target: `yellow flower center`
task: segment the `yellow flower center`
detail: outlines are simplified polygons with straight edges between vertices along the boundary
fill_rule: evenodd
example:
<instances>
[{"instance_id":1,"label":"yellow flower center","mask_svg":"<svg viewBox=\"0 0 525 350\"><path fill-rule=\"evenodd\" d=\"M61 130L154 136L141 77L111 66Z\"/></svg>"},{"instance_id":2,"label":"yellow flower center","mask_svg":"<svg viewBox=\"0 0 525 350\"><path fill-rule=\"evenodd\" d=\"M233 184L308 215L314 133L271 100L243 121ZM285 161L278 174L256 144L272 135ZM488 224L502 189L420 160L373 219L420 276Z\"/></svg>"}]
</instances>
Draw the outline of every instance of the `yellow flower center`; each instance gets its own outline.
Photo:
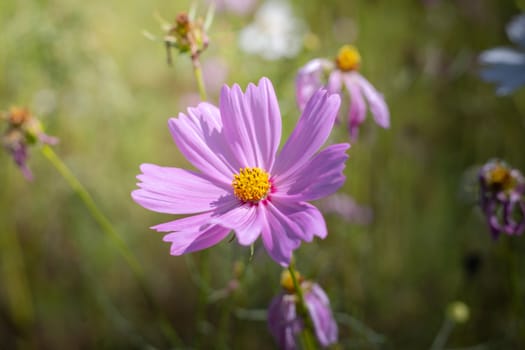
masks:
<instances>
[{"instance_id":1,"label":"yellow flower center","mask_svg":"<svg viewBox=\"0 0 525 350\"><path fill-rule=\"evenodd\" d=\"M489 185L496 186L504 190L507 190L513 187L514 183L513 179L510 172L508 168L502 165L497 164L490 170L487 177L487 181Z\"/></svg>"},{"instance_id":2,"label":"yellow flower center","mask_svg":"<svg viewBox=\"0 0 525 350\"><path fill-rule=\"evenodd\" d=\"M235 174L232 183L232 188L233 186L235 196L243 202L257 202L266 197L270 189L271 185L269 179L269 174L263 170L257 167L254 168L246 167L240 169L238 174Z\"/></svg>"},{"instance_id":3,"label":"yellow flower center","mask_svg":"<svg viewBox=\"0 0 525 350\"><path fill-rule=\"evenodd\" d=\"M336 64L339 70L344 71L350 71L358 69L361 61L361 57L358 51L354 46L350 45L345 45L340 49L336 58Z\"/></svg>"}]
</instances>

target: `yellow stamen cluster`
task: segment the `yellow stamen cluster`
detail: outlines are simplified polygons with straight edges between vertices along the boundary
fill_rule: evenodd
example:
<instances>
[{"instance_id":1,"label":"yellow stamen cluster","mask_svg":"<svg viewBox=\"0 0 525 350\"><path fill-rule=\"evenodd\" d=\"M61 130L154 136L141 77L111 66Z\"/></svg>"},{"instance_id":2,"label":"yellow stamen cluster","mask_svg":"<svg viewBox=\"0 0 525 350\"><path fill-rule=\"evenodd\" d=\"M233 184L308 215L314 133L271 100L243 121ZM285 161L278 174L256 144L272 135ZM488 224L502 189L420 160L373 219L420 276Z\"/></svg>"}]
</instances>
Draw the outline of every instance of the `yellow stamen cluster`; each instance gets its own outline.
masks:
<instances>
[{"instance_id":1,"label":"yellow stamen cluster","mask_svg":"<svg viewBox=\"0 0 525 350\"><path fill-rule=\"evenodd\" d=\"M361 62L361 57L358 51L354 46L350 45L345 45L340 49L336 58L336 64L339 70L344 71L350 71L358 69Z\"/></svg>"},{"instance_id":2,"label":"yellow stamen cluster","mask_svg":"<svg viewBox=\"0 0 525 350\"><path fill-rule=\"evenodd\" d=\"M510 172L509 168L505 166L500 164L496 164L487 174L487 180L488 184L492 186L496 186L504 190L510 189L514 186L514 182Z\"/></svg>"},{"instance_id":3,"label":"yellow stamen cluster","mask_svg":"<svg viewBox=\"0 0 525 350\"><path fill-rule=\"evenodd\" d=\"M269 174L257 167L254 168L246 167L240 169L238 174L235 174L232 183L232 188L233 186L235 196L243 202L256 202L266 197L270 189L271 185L269 179Z\"/></svg>"}]
</instances>

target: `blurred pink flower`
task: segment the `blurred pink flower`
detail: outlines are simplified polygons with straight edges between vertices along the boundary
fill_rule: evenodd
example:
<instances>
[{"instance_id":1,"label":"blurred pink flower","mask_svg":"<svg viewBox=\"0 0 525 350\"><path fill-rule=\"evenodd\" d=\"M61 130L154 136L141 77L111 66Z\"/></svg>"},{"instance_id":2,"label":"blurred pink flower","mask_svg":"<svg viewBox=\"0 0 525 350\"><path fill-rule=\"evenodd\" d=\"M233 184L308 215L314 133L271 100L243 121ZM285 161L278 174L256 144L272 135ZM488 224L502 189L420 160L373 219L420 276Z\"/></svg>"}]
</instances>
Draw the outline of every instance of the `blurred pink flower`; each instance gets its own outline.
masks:
<instances>
[{"instance_id":1,"label":"blurred pink flower","mask_svg":"<svg viewBox=\"0 0 525 350\"><path fill-rule=\"evenodd\" d=\"M277 154L281 136L281 119L279 107L272 84L268 79L262 78L257 86L250 84L244 94L237 84L231 88L224 86L221 92L219 108L205 102L169 120L169 127L176 144L184 155L199 171L193 171L147 164L141 166L142 174L138 175L140 189L133 191L132 196L137 203L150 210L172 214L196 214L191 216L151 227L159 232L169 232L163 239L171 243L171 254L179 255L207 248L218 243L233 230L240 244L251 245L261 234L264 246L271 257L283 266L289 264L292 252L304 241L312 241L314 236L324 238L327 234L326 225L321 213L307 201L316 200L333 193L345 182L343 171L347 157L348 143L332 145L317 153L329 136L340 105L339 96L330 94L325 90L319 90L308 103L295 129L281 151Z\"/></svg>"},{"instance_id":2,"label":"blurred pink flower","mask_svg":"<svg viewBox=\"0 0 525 350\"><path fill-rule=\"evenodd\" d=\"M319 201L319 209L326 214L336 214L346 221L363 225L367 225L371 223L373 216L372 208L366 206L362 206L357 203L353 197L341 193L337 193L324 198Z\"/></svg>"},{"instance_id":3,"label":"blurred pink flower","mask_svg":"<svg viewBox=\"0 0 525 350\"><path fill-rule=\"evenodd\" d=\"M325 85L330 93L340 93L344 86L348 92L350 97L350 105L348 121L348 126L350 135L353 139L357 138L360 125L364 122L367 111L367 102L376 123L383 128L390 128L390 116L388 107L383 97L357 70L360 64L361 58L357 50L353 46L347 45L341 48L335 62L330 61L326 59L315 59L309 62L299 70L296 80L296 94L297 102L301 110L304 109L309 99L318 88ZM325 72L329 73L327 84L323 83L323 75Z\"/></svg>"}]
</instances>

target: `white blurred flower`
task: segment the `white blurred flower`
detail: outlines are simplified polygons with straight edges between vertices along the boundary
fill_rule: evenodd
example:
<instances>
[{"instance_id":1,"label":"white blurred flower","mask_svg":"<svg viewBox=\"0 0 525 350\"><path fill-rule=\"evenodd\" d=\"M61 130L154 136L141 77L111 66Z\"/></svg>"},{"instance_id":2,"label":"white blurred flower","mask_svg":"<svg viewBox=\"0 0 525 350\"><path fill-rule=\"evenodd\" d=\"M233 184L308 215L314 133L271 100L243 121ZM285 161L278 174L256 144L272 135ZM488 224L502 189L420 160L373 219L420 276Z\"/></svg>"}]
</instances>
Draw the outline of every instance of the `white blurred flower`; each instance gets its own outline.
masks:
<instances>
[{"instance_id":1,"label":"white blurred flower","mask_svg":"<svg viewBox=\"0 0 525 350\"><path fill-rule=\"evenodd\" d=\"M525 86L525 12L512 19L510 23L506 26L507 35L512 42L518 46L518 48L503 47L499 47L487 50L480 54L479 61L483 66L480 72L481 77L486 81L496 83L497 86L496 93L500 95L508 95L521 87Z\"/></svg>"},{"instance_id":2,"label":"white blurred flower","mask_svg":"<svg viewBox=\"0 0 525 350\"><path fill-rule=\"evenodd\" d=\"M243 29L240 34L239 43L241 49L248 53L257 54L268 60L276 60L284 57L289 58L295 57L299 52L302 46L302 41L305 30L305 25L301 20L295 17L289 4L283 1L270 1L263 4L256 13L254 22Z\"/></svg>"},{"instance_id":3,"label":"white blurred flower","mask_svg":"<svg viewBox=\"0 0 525 350\"><path fill-rule=\"evenodd\" d=\"M214 3L218 12L228 12L233 13L237 15L245 15L252 11L258 0L207 0L211 3Z\"/></svg>"}]
</instances>

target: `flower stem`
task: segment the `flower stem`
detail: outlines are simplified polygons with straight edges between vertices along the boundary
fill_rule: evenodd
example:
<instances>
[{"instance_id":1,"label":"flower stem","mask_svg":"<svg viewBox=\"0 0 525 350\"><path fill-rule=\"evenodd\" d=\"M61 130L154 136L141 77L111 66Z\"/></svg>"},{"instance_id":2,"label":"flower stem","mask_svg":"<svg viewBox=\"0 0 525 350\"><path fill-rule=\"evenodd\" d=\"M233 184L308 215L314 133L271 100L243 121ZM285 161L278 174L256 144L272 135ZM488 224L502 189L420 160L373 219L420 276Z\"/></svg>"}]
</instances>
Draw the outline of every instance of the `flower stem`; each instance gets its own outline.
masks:
<instances>
[{"instance_id":1,"label":"flower stem","mask_svg":"<svg viewBox=\"0 0 525 350\"><path fill-rule=\"evenodd\" d=\"M450 319L446 317L441 327L432 344L430 349L433 350L437 350L444 349L444 348L449 337L451 332L455 326L455 322Z\"/></svg>"},{"instance_id":2,"label":"flower stem","mask_svg":"<svg viewBox=\"0 0 525 350\"><path fill-rule=\"evenodd\" d=\"M41 150L42 154L48 159L82 201L95 221L118 249L134 274L145 296L150 307L157 312L159 320L159 326L164 334L172 343L177 344L181 343L180 339L168 320L162 311L155 302L146 282L144 271L139 263L125 242L113 227L111 223L98 207L89 193L67 166L48 145L42 145Z\"/></svg>"},{"instance_id":3,"label":"flower stem","mask_svg":"<svg viewBox=\"0 0 525 350\"><path fill-rule=\"evenodd\" d=\"M299 312L302 316L305 322L305 326L300 335L300 339L304 349L309 350L313 350L317 349L317 347L312 334L313 327L311 319L305 302L303 293L296 276L292 261L288 268L293 282L294 288L297 294L299 300L298 301Z\"/></svg>"},{"instance_id":4,"label":"flower stem","mask_svg":"<svg viewBox=\"0 0 525 350\"><path fill-rule=\"evenodd\" d=\"M132 254L123 239L118 234L109 221L99 209L91 196L84 187L65 164L61 160L53 150L52 148L46 145L42 145L41 151L43 154L54 166L80 198L92 216L94 220L98 223L102 230L111 240L117 247L134 273L138 278L143 279L144 274L141 267L138 262Z\"/></svg>"},{"instance_id":5,"label":"flower stem","mask_svg":"<svg viewBox=\"0 0 525 350\"><path fill-rule=\"evenodd\" d=\"M199 59L196 57L192 59L193 68L195 77L197 81L200 97L202 101L207 101L207 96L204 81L201 67Z\"/></svg>"}]
</instances>

